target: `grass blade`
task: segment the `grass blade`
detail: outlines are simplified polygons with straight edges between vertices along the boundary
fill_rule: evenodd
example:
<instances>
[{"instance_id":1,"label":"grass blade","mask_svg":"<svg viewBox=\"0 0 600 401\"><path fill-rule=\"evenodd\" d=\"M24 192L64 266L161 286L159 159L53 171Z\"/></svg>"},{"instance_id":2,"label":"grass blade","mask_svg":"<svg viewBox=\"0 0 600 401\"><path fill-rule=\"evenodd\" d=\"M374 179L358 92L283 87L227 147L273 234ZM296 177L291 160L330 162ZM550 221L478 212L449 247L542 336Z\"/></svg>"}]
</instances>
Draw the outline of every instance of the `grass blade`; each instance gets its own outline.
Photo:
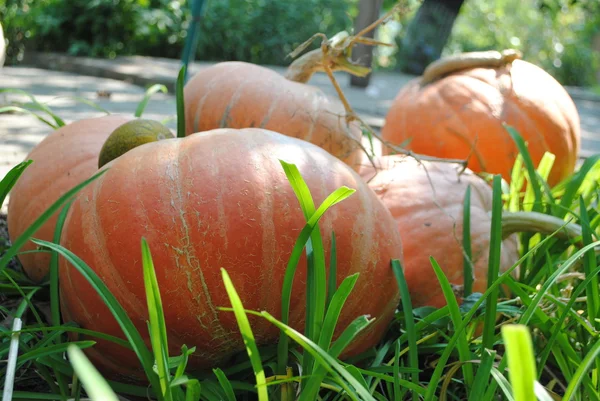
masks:
<instances>
[{"instance_id":1,"label":"grass blade","mask_svg":"<svg viewBox=\"0 0 600 401\"><path fill-rule=\"evenodd\" d=\"M289 320L289 313L292 287L295 273L302 251L312 232L317 226L318 221L329 208L342 201L353 194L355 190L344 186L339 188L327 197L318 209L314 213L305 225L297 239L286 268L282 290L282 321L285 325ZM287 364L287 354L288 347L287 338L282 331L278 345L278 371L285 372Z\"/></svg>"},{"instance_id":2,"label":"grass blade","mask_svg":"<svg viewBox=\"0 0 600 401\"><path fill-rule=\"evenodd\" d=\"M242 301L237 292L230 277L225 269L221 269L222 277L227 292L243 339L249 356L256 379L259 401L268 401L268 395L265 375L260 356L248 318L243 307Z\"/></svg>"},{"instance_id":3,"label":"grass blade","mask_svg":"<svg viewBox=\"0 0 600 401\"><path fill-rule=\"evenodd\" d=\"M29 93L23 90L14 88L3 88L5 89L0 89L0 93L11 92L15 93L19 93L29 98L32 104L36 106L36 108L45 112L51 116L55 122L57 127L61 127L65 125L65 122L57 115L47 106L37 101L35 97Z\"/></svg>"},{"instance_id":4,"label":"grass blade","mask_svg":"<svg viewBox=\"0 0 600 401\"><path fill-rule=\"evenodd\" d=\"M446 300L454 328L456 329L462 325L462 318L457 300L451 285L441 268L434 258L430 256L430 260L437 278L440 283L441 288ZM462 368L465 380L466 388L470 389L473 383L473 374L472 365L466 362L471 361L471 352L468 346L466 334L462 333L454 334L459 336L457 345L460 361L463 363Z\"/></svg>"},{"instance_id":5,"label":"grass blade","mask_svg":"<svg viewBox=\"0 0 600 401\"><path fill-rule=\"evenodd\" d=\"M468 184L463 205L463 250L464 254L463 261L463 278L464 276L463 293L465 298L471 295L474 278L472 258L471 237L470 208L471 196L471 186Z\"/></svg>"},{"instance_id":6,"label":"grass blade","mask_svg":"<svg viewBox=\"0 0 600 401\"><path fill-rule=\"evenodd\" d=\"M56 251L83 275L98 294L109 309L120 326L142 365L147 377L156 393L160 394L161 387L156 374L153 370L154 360L150 351L147 347L143 339L126 312L96 273L81 259L69 250L57 244L51 242L40 240L31 240L36 244L45 246Z\"/></svg>"},{"instance_id":7,"label":"grass blade","mask_svg":"<svg viewBox=\"0 0 600 401\"><path fill-rule=\"evenodd\" d=\"M541 186L539 182L538 176L526 144L520 134L512 127L504 123L503 125L510 135L517 146L519 151L522 156L528 176L528 187L530 186L533 191L535 201L532 208L533 211L542 211L542 199Z\"/></svg>"},{"instance_id":8,"label":"grass blade","mask_svg":"<svg viewBox=\"0 0 600 401\"><path fill-rule=\"evenodd\" d=\"M177 138L184 138L186 135L185 107L184 92L184 79L186 72L186 67L187 66L183 65L179 72L176 84L176 101L177 123Z\"/></svg>"},{"instance_id":9,"label":"grass blade","mask_svg":"<svg viewBox=\"0 0 600 401\"><path fill-rule=\"evenodd\" d=\"M404 315L405 332L407 333L408 341L409 366L417 371L411 374L411 380L413 384L419 384L419 376L418 372L419 368L418 352L416 336L416 332L413 311L408 285L405 278L404 271L399 260L393 259L391 263L399 288L401 296L401 302ZM413 400L416 401L419 399L419 395L413 390ZM400 339L396 344L400 345Z\"/></svg>"},{"instance_id":10,"label":"grass blade","mask_svg":"<svg viewBox=\"0 0 600 401\"><path fill-rule=\"evenodd\" d=\"M161 84L156 84L148 88L142 100L138 105L134 114L137 118L141 117L152 95L160 91L163 93L168 93L168 90L166 86Z\"/></svg>"},{"instance_id":11,"label":"grass blade","mask_svg":"<svg viewBox=\"0 0 600 401\"><path fill-rule=\"evenodd\" d=\"M58 277L59 254L57 252L53 252L51 257L49 273L50 277L50 295L51 309L52 323L55 325L60 324L61 320L60 309L60 301ZM74 199L71 199L63 208L60 213L57 220L54 233L53 240L54 244L60 244L61 235L68 211ZM59 337L56 341L60 341Z\"/></svg>"},{"instance_id":12,"label":"grass blade","mask_svg":"<svg viewBox=\"0 0 600 401\"><path fill-rule=\"evenodd\" d=\"M599 288L600 284L596 275L590 283L590 284L586 290L587 302L588 319L597 330L600 322L597 319L599 310L600 294ZM583 244L588 245L593 242L588 213L583 198L580 197L579 209L580 213L580 218L582 233ZM586 276L590 276L597 266L596 263L596 255L593 249L584 254L583 261L584 271Z\"/></svg>"},{"instance_id":13,"label":"grass blade","mask_svg":"<svg viewBox=\"0 0 600 401\"><path fill-rule=\"evenodd\" d=\"M502 327L502 334L506 349L509 371L509 376L512 389L513 395L515 401L527 401L536 399L534 388L534 382L536 378L536 368L533 347L530 334L526 326L509 324Z\"/></svg>"},{"instance_id":14,"label":"grass blade","mask_svg":"<svg viewBox=\"0 0 600 401\"><path fill-rule=\"evenodd\" d=\"M492 213L491 232L489 248L488 279L488 288L497 281L499 273L501 255L502 239L502 209L501 186L501 176L495 175L493 179L493 192ZM492 349L495 330L496 312L499 288L490 293L486 300L483 337L481 347L482 356L484 353L485 349Z\"/></svg>"},{"instance_id":15,"label":"grass blade","mask_svg":"<svg viewBox=\"0 0 600 401\"><path fill-rule=\"evenodd\" d=\"M0 182L0 206L1 208L8 194L26 168L34 161L29 159L28 161L22 162L13 167Z\"/></svg>"},{"instance_id":16,"label":"grass blade","mask_svg":"<svg viewBox=\"0 0 600 401\"><path fill-rule=\"evenodd\" d=\"M337 281L337 247L335 234L336 233L332 232L331 242L330 261L328 282L327 301L326 305L326 309L329 309L330 304L332 298L336 291Z\"/></svg>"},{"instance_id":17,"label":"grass blade","mask_svg":"<svg viewBox=\"0 0 600 401\"><path fill-rule=\"evenodd\" d=\"M344 279L337 291L333 295L331 303L328 309L320 336L318 344L323 350L329 350L333 336L340 314L345 302L350 294L360 274L356 273ZM307 401L314 400L324 377L319 373L324 371L317 365L315 369L312 373L312 377L306 381L303 387L303 391L299 399L300 401L307 400Z\"/></svg>"},{"instance_id":18,"label":"grass blade","mask_svg":"<svg viewBox=\"0 0 600 401\"><path fill-rule=\"evenodd\" d=\"M119 399L108 383L86 357L82 351L75 345L69 345L67 351L71 362L79 378L82 382L85 389L92 401L119 401Z\"/></svg>"},{"instance_id":19,"label":"grass blade","mask_svg":"<svg viewBox=\"0 0 600 401\"><path fill-rule=\"evenodd\" d=\"M600 160L600 154L591 156L585 160L579 170L572 175L566 186L565 191L560 201L561 208L556 211L558 217L564 217L573 203L578 194L578 193L588 174L592 169Z\"/></svg>"},{"instance_id":20,"label":"grass blade","mask_svg":"<svg viewBox=\"0 0 600 401\"><path fill-rule=\"evenodd\" d=\"M312 354L316 361L326 368L329 373L335 378L338 383L347 393L352 400L375 401L374 397L370 394L369 390L360 384L352 374L351 374L330 355L309 339L297 331L279 321L267 312L262 312L261 315L279 328L287 335L300 345L306 350ZM347 385L352 385L352 388Z\"/></svg>"},{"instance_id":21,"label":"grass blade","mask_svg":"<svg viewBox=\"0 0 600 401\"><path fill-rule=\"evenodd\" d=\"M585 357L582 362L578 367L573 377L569 383L562 399L564 401L568 401L572 400L575 395L575 393L584 379L584 375L592 365L596 362L596 358L600 355L600 340L598 340L590 350Z\"/></svg>"},{"instance_id":22,"label":"grass blade","mask_svg":"<svg viewBox=\"0 0 600 401\"><path fill-rule=\"evenodd\" d=\"M230 382L221 369L217 368L218 369L213 369L214 374L216 375L219 382L226 396L226 401L236 401L236 399L234 391L232 386Z\"/></svg>"},{"instance_id":23,"label":"grass blade","mask_svg":"<svg viewBox=\"0 0 600 401\"><path fill-rule=\"evenodd\" d=\"M155 270L150 249L145 238L142 238L141 243L142 262L144 283L146 294L149 317L149 330L153 353L158 373L158 377L161 387L163 400L171 401L171 393L169 387L170 372L169 371L169 359L167 334L162 303Z\"/></svg>"},{"instance_id":24,"label":"grass blade","mask_svg":"<svg viewBox=\"0 0 600 401\"><path fill-rule=\"evenodd\" d=\"M12 333L10 343L9 353L7 363L7 369L5 375L3 395L2 401L8 401L12 400L18 354L20 332L22 325L22 320L18 318L13 319Z\"/></svg>"}]
</instances>

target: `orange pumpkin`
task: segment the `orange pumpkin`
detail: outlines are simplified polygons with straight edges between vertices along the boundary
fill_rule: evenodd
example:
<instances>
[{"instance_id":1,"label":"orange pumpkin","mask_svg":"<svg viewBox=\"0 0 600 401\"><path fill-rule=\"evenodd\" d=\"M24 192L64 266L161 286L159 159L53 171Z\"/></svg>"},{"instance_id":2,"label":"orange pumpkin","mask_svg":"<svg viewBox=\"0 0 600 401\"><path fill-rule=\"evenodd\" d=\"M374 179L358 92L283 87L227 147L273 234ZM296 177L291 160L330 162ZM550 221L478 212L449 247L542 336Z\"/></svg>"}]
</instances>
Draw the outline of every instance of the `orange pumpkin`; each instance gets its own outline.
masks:
<instances>
[{"instance_id":1,"label":"orange pumpkin","mask_svg":"<svg viewBox=\"0 0 600 401\"><path fill-rule=\"evenodd\" d=\"M15 240L49 207L63 195L97 171L98 155L105 141L114 129L131 119L127 117L118 115L110 115L101 117L79 120L57 129L41 141L27 156L26 160L33 160L32 164L25 170L11 191L7 219L10 239ZM25 272L34 282L39 282L47 275L51 256L46 252L36 252L34 253L23 253L18 256ZM35 238L52 241L58 214L54 214L34 235ZM29 241L21 250L25 251L34 250L37 246Z\"/></svg>"},{"instance_id":2,"label":"orange pumpkin","mask_svg":"<svg viewBox=\"0 0 600 401\"><path fill-rule=\"evenodd\" d=\"M268 68L244 62L222 62L201 70L186 84L184 89L186 134L220 128L240 128L257 127L275 131L285 135L305 140L323 148L355 169L362 152L359 146L362 134L359 124L355 121L349 124L345 120L346 112L340 100L329 97L318 88L306 84L320 60L317 53L311 52L291 65L285 77Z\"/></svg>"},{"instance_id":3,"label":"orange pumpkin","mask_svg":"<svg viewBox=\"0 0 600 401\"><path fill-rule=\"evenodd\" d=\"M467 187L471 185L471 240L474 277L473 292L482 292L486 291L491 221L492 189L486 182L468 169L459 177L459 166L441 162L417 162L414 158L396 155L378 157L374 160L378 170L367 164L361 169L360 174L388 208L397 222L403 241L404 264L405 274L413 306L425 306L442 307L447 303L431 266L430 257L434 257L451 283L460 291L464 283L462 233L464 195ZM501 272L510 267L519 259L517 236L512 234L502 242Z\"/></svg>"},{"instance_id":4,"label":"orange pumpkin","mask_svg":"<svg viewBox=\"0 0 600 401\"><path fill-rule=\"evenodd\" d=\"M402 259L402 245L397 227L390 213L356 172L324 150L307 142L262 129L219 129L139 146L108 163L110 170L83 190L72 205L63 230L62 245L76 254L94 269L123 306L140 331L147 338L147 311L142 274L140 240L145 236L150 246L163 300L171 353L178 353L182 344L198 348L190 360L191 369L211 368L226 363L231 356L245 349L233 314L216 309L230 305L221 277L220 268L227 269L246 309L267 311L280 318L282 284L287 262L305 220L295 195L278 160L282 159L296 165L310 189L317 207L333 191L343 185L358 190L352 196L328 210L319 222L328 259L331 231L336 232L338 285L348 275L359 272L360 276L342 312L337 334L359 315L368 314L377 319L366 334L346 352L353 354L371 347L379 341L392 317L399 301L399 292L390 264L392 258ZM83 327L122 337L122 332L105 305L83 277L62 258L60 268L61 304L65 321L75 321ZM140 365L133 354L109 342L98 340L97 344L87 351L95 364L111 374L134 375ZM306 263L304 255L296 274L291 302L290 326L304 330ZM252 327L258 343L276 343L280 331L265 320L250 316Z\"/></svg>"},{"instance_id":5,"label":"orange pumpkin","mask_svg":"<svg viewBox=\"0 0 600 401\"><path fill-rule=\"evenodd\" d=\"M576 107L566 91L553 77L537 66L516 58L512 52L476 52L463 54L438 61L429 66L423 77L415 78L402 88L389 109L382 132L382 138L396 145L402 144L416 153L451 159L469 159L468 165L473 171L500 174L509 182L511 170L518 153L517 147L504 127L503 123L513 126L527 142L533 161L537 165L545 152L550 152L557 156L549 180L551 186L564 179L574 171L580 145L580 121Z\"/></svg>"}]
</instances>

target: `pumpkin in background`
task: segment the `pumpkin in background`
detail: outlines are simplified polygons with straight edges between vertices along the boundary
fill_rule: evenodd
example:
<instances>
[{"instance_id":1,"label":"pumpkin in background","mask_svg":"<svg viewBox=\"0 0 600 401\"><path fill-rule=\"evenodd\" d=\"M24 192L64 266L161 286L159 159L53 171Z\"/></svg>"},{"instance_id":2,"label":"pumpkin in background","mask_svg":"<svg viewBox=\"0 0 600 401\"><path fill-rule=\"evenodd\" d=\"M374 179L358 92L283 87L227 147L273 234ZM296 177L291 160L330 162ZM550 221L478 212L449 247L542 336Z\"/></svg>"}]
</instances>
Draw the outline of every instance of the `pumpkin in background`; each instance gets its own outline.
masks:
<instances>
[{"instance_id":1,"label":"pumpkin in background","mask_svg":"<svg viewBox=\"0 0 600 401\"><path fill-rule=\"evenodd\" d=\"M332 192L344 184L358 191L326 212L320 223L327 259L331 243L331 231L336 232L337 254L337 281L359 271L360 276L342 312L336 335L359 315L367 314L377 319L359 342L355 342L347 352L354 354L375 345L381 338L399 302L399 291L391 267L391 258L402 259L402 244L396 224L388 210L356 172L324 150L307 142L262 129L245 129L219 129L142 145L108 163L109 171L82 190L71 207L65 223L61 243L93 268L122 305L143 335L147 336L147 310L142 271L140 243L142 237L146 238L150 247L162 296L171 352L178 355L182 343L198 349L190 360L190 369L215 368L245 348L233 313L217 311L217 307L230 305L222 280L220 267L228 271L246 309L267 310L279 319L283 277L292 249L305 221L297 199L278 159L295 164L309 187L317 207ZM121 330L107 308L85 279L61 257L60 268L61 303L64 320L76 322L85 328L123 337ZM134 354L113 343L94 338L98 343L86 351L95 364L111 375L134 376L140 368ZM306 261L304 255L296 273L291 303L290 326L304 330ZM258 343L277 343L280 330L265 319L249 316Z\"/></svg>"},{"instance_id":2,"label":"pumpkin in background","mask_svg":"<svg viewBox=\"0 0 600 401\"><path fill-rule=\"evenodd\" d=\"M32 149L25 160L33 160L32 164L26 169L10 192L7 219L9 235L12 241L19 237L40 215L64 194L96 172L98 163L98 155L104 143L113 130L131 119L117 114L76 121L59 128L46 137ZM36 252L34 253L21 253L18 257L27 275L35 282L40 282L48 273L51 256L49 252ZM58 214L57 212L33 236L38 239L52 241ZM36 245L30 241L20 251L28 251L36 249Z\"/></svg>"},{"instance_id":3,"label":"pumpkin in background","mask_svg":"<svg viewBox=\"0 0 600 401\"><path fill-rule=\"evenodd\" d=\"M275 131L285 135L305 140L319 146L357 170L356 164L363 151L359 145L362 133L359 123L355 121L348 124L345 119L346 113L341 101L328 96L319 88L306 84L314 72L319 70L322 53L313 51L297 60L289 67L285 76L265 67L245 62L222 62L201 70L188 81L184 89L186 132L188 134L220 128L240 128L257 127Z\"/></svg>"},{"instance_id":4,"label":"pumpkin in background","mask_svg":"<svg viewBox=\"0 0 600 401\"><path fill-rule=\"evenodd\" d=\"M392 155L375 158L376 169L365 163L360 173L390 211L397 223L403 240L404 270L413 306L419 307L424 306L443 307L446 301L434 272L429 258L433 256L451 283L461 289L464 282L462 237L463 203L467 186L471 185L471 241L474 278L472 292L484 292L487 288L487 276L491 222L492 190L486 181L468 169L459 177L460 166L442 162L418 162L413 158L400 155ZM509 268L519 259L517 236L511 235L503 241L501 259L501 272Z\"/></svg>"},{"instance_id":5,"label":"pumpkin in background","mask_svg":"<svg viewBox=\"0 0 600 401\"><path fill-rule=\"evenodd\" d=\"M405 147L419 154L452 159L469 159L469 166L473 171L500 174L509 182L511 170L518 153L517 147L504 127L503 123L513 126L527 142L533 161L537 165L546 151L553 153L556 159L548 181L553 185L568 177L575 169L580 143L580 120L575 105L566 91L553 77L537 66L516 58L514 51L466 53L440 60L431 64L421 77L413 79L401 89L388 111L382 133L384 139L396 145L406 143Z\"/></svg>"}]
</instances>

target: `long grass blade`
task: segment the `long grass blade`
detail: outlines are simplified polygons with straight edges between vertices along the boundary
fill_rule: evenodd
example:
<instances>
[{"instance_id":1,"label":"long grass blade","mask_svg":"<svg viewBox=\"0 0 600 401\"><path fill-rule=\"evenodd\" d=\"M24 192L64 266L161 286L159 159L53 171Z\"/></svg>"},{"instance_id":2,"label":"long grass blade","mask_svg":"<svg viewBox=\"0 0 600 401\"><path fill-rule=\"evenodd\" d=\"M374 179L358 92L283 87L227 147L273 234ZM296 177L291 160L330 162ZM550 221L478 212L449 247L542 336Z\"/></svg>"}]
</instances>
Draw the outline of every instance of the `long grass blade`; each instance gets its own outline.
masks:
<instances>
[{"instance_id":1,"label":"long grass blade","mask_svg":"<svg viewBox=\"0 0 600 401\"><path fill-rule=\"evenodd\" d=\"M241 299L236 291L232 281L225 269L221 269L222 277L227 292L243 339L249 356L256 379L259 401L268 401L268 395L264 370L257 345L248 318L245 313Z\"/></svg>"},{"instance_id":2,"label":"long grass blade","mask_svg":"<svg viewBox=\"0 0 600 401\"><path fill-rule=\"evenodd\" d=\"M530 334L526 326L520 325L504 325L502 328L502 334L504 341L508 358L509 375L514 399L516 401L528 401L536 399L534 387L534 383L536 378L536 370L533 347Z\"/></svg>"},{"instance_id":3,"label":"long grass blade","mask_svg":"<svg viewBox=\"0 0 600 401\"><path fill-rule=\"evenodd\" d=\"M22 320L18 317L13 320L12 331L13 332L11 336L9 352L7 363L7 369L5 375L3 395L2 401L11 401L13 396L13 392L15 377L19 346L19 338L22 325Z\"/></svg>"},{"instance_id":4,"label":"long grass blade","mask_svg":"<svg viewBox=\"0 0 600 401\"><path fill-rule=\"evenodd\" d=\"M404 318L405 329L408 339L409 366L416 370L415 372L411 374L411 380L413 384L419 384L419 365L416 332L412 304L409 289L405 277L403 268L398 260L395 259L390 262L398 284L401 297L401 301ZM413 400L416 401L419 399L419 395L413 390ZM398 345L401 343L398 340Z\"/></svg>"},{"instance_id":5,"label":"long grass blade","mask_svg":"<svg viewBox=\"0 0 600 401\"><path fill-rule=\"evenodd\" d=\"M575 393L581 384L584 379L586 373L591 366L595 363L597 358L600 356L600 340L598 340L586 355L582 362L578 367L573 377L569 383L562 399L564 401L571 401L575 395Z\"/></svg>"},{"instance_id":6,"label":"long grass blade","mask_svg":"<svg viewBox=\"0 0 600 401\"><path fill-rule=\"evenodd\" d=\"M502 239L502 214L501 183L501 176L495 175L493 181L493 190L492 217L489 249L488 270L488 289L497 281L499 273L501 255ZM485 349L492 349L495 330L496 314L498 294L498 290L490 293L486 300L483 336L481 347L482 355Z\"/></svg>"},{"instance_id":7,"label":"long grass blade","mask_svg":"<svg viewBox=\"0 0 600 401\"><path fill-rule=\"evenodd\" d=\"M320 207L315 211L302 230L296 241L286 269L282 291L282 323L287 324L289 317L289 313L291 298L291 293L295 272L302 253L302 251L312 232L317 226L318 222L323 215L329 208L342 201L353 194L356 191L344 186L339 188L327 197ZM287 363L288 345L287 338L283 332L280 334L280 340L278 344L278 371L285 371Z\"/></svg>"},{"instance_id":8,"label":"long grass blade","mask_svg":"<svg viewBox=\"0 0 600 401\"><path fill-rule=\"evenodd\" d=\"M161 387L156 374L153 370L154 359L139 332L123 308L98 275L81 259L71 251L57 244L51 242L40 240L31 240L36 244L44 246L56 251L83 275L93 288L98 294L109 309L120 326L142 365L147 377L156 393L160 393Z\"/></svg>"},{"instance_id":9,"label":"long grass blade","mask_svg":"<svg viewBox=\"0 0 600 401\"><path fill-rule=\"evenodd\" d=\"M141 117L151 98L156 92L168 93L168 90L166 86L161 84L155 84L147 89L143 98L138 105L134 114L137 118Z\"/></svg>"},{"instance_id":10,"label":"long grass blade","mask_svg":"<svg viewBox=\"0 0 600 401\"><path fill-rule=\"evenodd\" d=\"M75 345L69 345L67 351L71 362L86 391L89 395L92 401L119 401L119 399L108 383L86 357L82 351Z\"/></svg>"},{"instance_id":11,"label":"long grass blade","mask_svg":"<svg viewBox=\"0 0 600 401\"><path fill-rule=\"evenodd\" d=\"M177 79L176 86L176 101L177 123L177 138L184 138L186 135L185 105L184 94L184 84L186 71L186 67L187 66L183 65L179 72Z\"/></svg>"},{"instance_id":12,"label":"long grass blade","mask_svg":"<svg viewBox=\"0 0 600 401\"><path fill-rule=\"evenodd\" d=\"M471 224L470 220L471 202L471 186L468 184L465 194L463 205L463 235L462 242L464 255L463 258L463 278L464 276L463 292L465 298L472 294L472 290L474 277L472 257L471 236Z\"/></svg>"},{"instance_id":13,"label":"long grass blade","mask_svg":"<svg viewBox=\"0 0 600 401\"><path fill-rule=\"evenodd\" d=\"M461 326L462 322L462 318L457 300L451 285L443 271L437 262L432 256L430 260L437 278L440 283L441 288L446 300L452 321L455 329ZM469 389L473 383L473 372L472 365L466 362L470 361L472 356L468 344L467 339L465 334L459 334L457 345L460 360L463 364L462 367L466 388Z\"/></svg>"},{"instance_id":14,"label":"long grass blade","mask_svg":"<svg viewBox=\"0 0 600 401\"><path fill-rule=\"evenodd\" d=\"M0 182L0 208L4 203L6 197L12 188L16 183L21 175L30 164L33 163L33 160L28 160L18 164L12 168Z\"/></svg>"},{"instance_id":15,"label":"long grass blade","mask_svg":"<svg viewBox=\"0 0 600 401\"><path fill-rule=\"evenodd\" d=\"M61 319L60 308L59 279L58 274L59 254L53 251L51 258L49 271L50 279L50 293L51 311L52 321L53 325L60 324ZM60 244L61 233L70 207L73 201L71 198L63 208L60 213L57 220L53 237L53 242L56 244ZM60 342L60 337L56 340Z\"/></svg>"},{"instance_id":16,"label":"long grass blade","mask_svg":"<svg viewBox=\"0 0 600 401\"><path fill-rule=\"evenodd\" d=\"M600 283L597 276L595 276L586 290L587 298L587 303L588 319L597 330L600 328L600 322L597 318L600 311L598 303L600 303ZM593 242L592 233L590 227L590 223L588 213L583 198L580 197L579 207L583 244L588 245ZM590 276L597 266L596 261L596 255L594 250L590 250L583 256L583 265L586 276Z\"/></svg>"},{"instance_id":17,"label":"long grass blade","mask_svg":"<svg viewBox=\"0 0 600 401\"><path fill-rule=\"evenodd\" d=\"M142 263L144 283L146 294L149 317L149 330L154 358L158 373L158 378L161 386L162 396L165 401L171 401L171 393L169 389L170 374L169 369L169 362L168 343L166 327L160 292L151 253L146 239L142 237L141 242Z\"/></svg>"},{"instance_id":18,"label":"long grass blade","mask_svg":"<svg viewBox=\"0 0 600 401\"><path fill-rule=\"evenodd\" d=\"M504 123L503 125L510 135L515 143L523 159L528 176L528 186L530 186L534 194L535 203L531 206L533 211L542 211L542 197L541 186L539 182L538 174L535 168L526 144L521 135L512 127Z\"/></svg>"},{"instance_id":19,"label":"long grass blade","mask_svg":"<svg viewBox=\"0 0 600 401\"><path fill-rule=\"evenodd\" d=\"M287 335L300 345L306 350L312 354L315 359L320 365L324 366L327 370L334 378L338 378L337 382L347 393L352 400L375 401L375 399L370 393L368 389L364 387L341 365L330 355L309 339L297 331L279 321L267 312L261 312L262 316L282 330Z\"/></svg>"}]
</instances>

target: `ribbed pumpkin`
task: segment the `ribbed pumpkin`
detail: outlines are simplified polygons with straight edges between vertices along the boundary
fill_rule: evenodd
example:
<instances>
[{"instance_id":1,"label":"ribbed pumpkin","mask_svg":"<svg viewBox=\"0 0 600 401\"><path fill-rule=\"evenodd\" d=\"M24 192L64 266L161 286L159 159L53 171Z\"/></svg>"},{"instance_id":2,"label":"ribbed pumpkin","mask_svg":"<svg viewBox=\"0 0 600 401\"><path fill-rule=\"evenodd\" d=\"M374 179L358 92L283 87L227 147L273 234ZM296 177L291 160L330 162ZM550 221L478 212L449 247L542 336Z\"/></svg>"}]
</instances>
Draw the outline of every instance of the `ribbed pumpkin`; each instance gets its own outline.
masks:
<instances>
[{"instance_id":1,"label":"ribbed pumpkin","mask_svg":"<svg viewBox=\"0 0 600 401\"><path fill-rule=\"evenodd\" d=\"M234 354L245 350L233 313L216 310L230 305L219 268L227 269L246 309L267 311L280 318L281 291L285 268L296 240L306 221L278 159L284 160L297 166L311 191L317 207L333 191L343 185L356 189L356 193L327 211L320 222L327 259L331 243L331 232L335 230L337 247L337 282L358 271L360 276L342 312L336 335L359 315L367 314L377 319L368 333L347 352L354 353L367 349L379 341L393 315L399 301L399 292L390 264L392 258L402 259L402 246L397 226L388 210L356 172L316 145L267 130L253 129L219 129L139 146L107 164L108 171L81 192L70 209L62 236L62 245L80 257L93 268L124 307L141 332L147 334L147 311L142 272L140 242L143 236L149 243L163 300L171 352L178 353L182 344L198 348L190 362L191 369L212 368L225 363ZM84 278L62 258L60 268L61 303L64 320L76 322L85 328L123 337L119 327L106 307ZM97 344L87 352L96 364L110 374L134 375L139 366L132 352L99 339ZM304 255L297 270L291 302L290 325L302 330L304 326L306 263ZM250 316L253 331L259 343L276 343L279 330L265 320Z\"/></svg>"},{"instance_id":2,"label":"ribbed pumpkin","mask_svg":"<svg viewBox=\"0 0 600 401\"><path fill-rule=\"evenodd\" d=\"M255 127L267 129L310 142L324 149L356 169L356 163L362 152L359 146L361 131L357 121L347 124L345 120L346 113L342 104L339 100L328 96L319 88L306 84L321 59L316 52L307 53L308 58L301 58L290 66L285 77L275 71L265 67L244 62L222 62L201 70L185 86L185 114L187 134L219 128L242 128Z\"/></svg>"},{"instance_id":3,"label":"ribbed pumpkin","mask_svg":"<svg viewBox=\"0 0 600 401\"><path fill-rule=\"evenodd\" d=\"M11 191L7 214L9 235L14 242L43 212L68 191L89 177L97 171L98 155L105 141L114 129L130 120L129 116L109 115L103 117L84 119L67 124L51 133L32 149L25 160L33 160L32 164L25 170ZM27 275L37 283L47 275L51 256L48 252L37 252L35 253L23 253L18 256ZM52 241L58 213L50 219L34 234L35 238ZM34 250L37 246L29 241L22 249L22 251Z\"/></svg>"},{"instance_id":4,"label":"ribbed pumpkin","mask_svg":"<svg viewBox=\"0 0 600 401\"><path fill-rule=\"evenodd\" d=\"M533 161L537 165L546 151L557 155L549 180L550 185L556 184L574 171L580 144L580 120L575 105L566 91L553 77L537 66L522 60L496 52L475 52L447 58L432 64L422 77L413 79L401 89L388 111L382 133L384 139L397 145L401 144L417 153L452 159L464 159L470 156L468 167L474 171L500 174L509 182L511 169L518 154L517 148L502 123L513 126L527 142ZM393 153L386 149L387 154Z\"/></svg>"},{"instance_id":5,"label":"ribbed pumpkin","mask_svg":"<svg viewBox=\"0 0 600 401\"><path fill-rule=\"evenodd\" d=\"M462 175L458 176L459 166L441 162L417 162L414 158L396 155L375 158L377 169L365 164L360 173L390 211L397 222L403 241L405 274L413 306L443 306L447 303L436 278L429 257L434 257L451 283L461 290L464 283L462 233L464 195L467 187L471 185L471 241L474 276L473 291L482 293L486 290L491 222L492 188L481 178L468 169ZM519 259L517 236L512 234L502 242L501 271L510 267Z\"/></svg>"}]
</instances>

